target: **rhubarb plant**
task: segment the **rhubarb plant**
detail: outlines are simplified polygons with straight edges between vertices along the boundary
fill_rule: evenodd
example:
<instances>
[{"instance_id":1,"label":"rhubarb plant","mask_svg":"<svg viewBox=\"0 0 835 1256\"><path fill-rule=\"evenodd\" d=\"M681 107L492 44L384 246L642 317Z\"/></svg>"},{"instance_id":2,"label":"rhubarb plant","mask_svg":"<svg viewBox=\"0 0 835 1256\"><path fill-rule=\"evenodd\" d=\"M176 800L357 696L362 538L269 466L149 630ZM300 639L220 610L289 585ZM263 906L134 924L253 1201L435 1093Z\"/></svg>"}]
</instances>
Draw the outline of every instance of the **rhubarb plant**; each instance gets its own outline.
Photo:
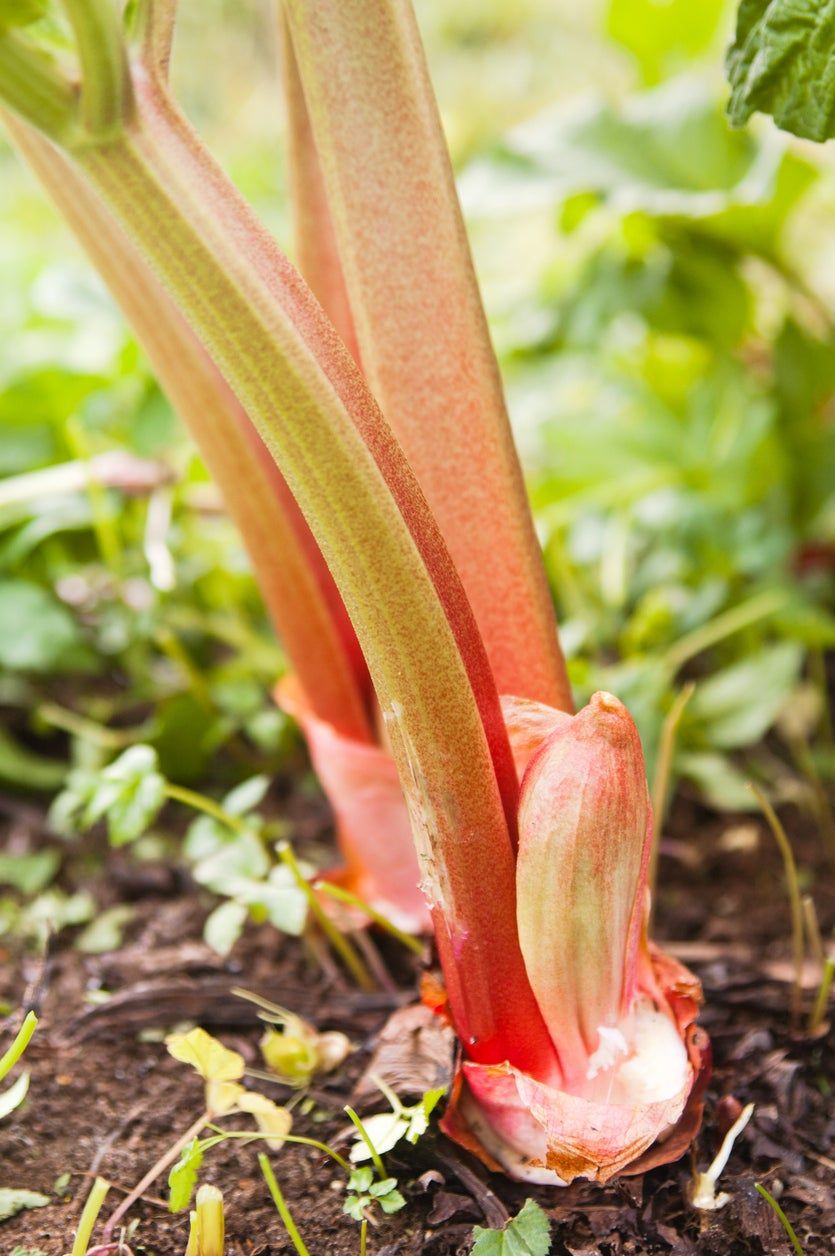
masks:
<instances>
[{"instance_id":1,"label":"rhubarb plant","mask_svg":"<svg viewBox=\"0 0 835 1256\"><path fill-rule=\"evenodd\" d=\"M88 194L115 232L107 259L137 256L227 386L279 470L323 557L363 652L379 709L379 764L360 763L361 794L376 801L388 753L399 774L444 977L446 995L433 1001L459 1034L463 1056L443 1128L489 1163L525 1180L566 1184L578 1176L601 1180L679 1156L698 1127L708 1048L694 1021L700 998L696 979L647 941L647 881L651 824L641 744L629 713L613 695L601 693L575 715L442 137L411 8L406 0L289 0L287 59L297 143L308 155L298 185L316 188L298 226L315 258L311 233L325 232L329 263L312 280L338 328L229 183L178 110L164 79L175 9L170 0L145 0L132 7L129 30L112 0L63 0L73 56L48 57L37 23L0 34L0 95L30 138L77 179L74 204ZM299 674L288 699L308 729L317 766L347 798L354 769L345 756L367 742L316 713L306 679ZM376 829L376 865L400 860L387 846ZM233 493L247 493L240 462Z\"/></svg>"}]
</instances>

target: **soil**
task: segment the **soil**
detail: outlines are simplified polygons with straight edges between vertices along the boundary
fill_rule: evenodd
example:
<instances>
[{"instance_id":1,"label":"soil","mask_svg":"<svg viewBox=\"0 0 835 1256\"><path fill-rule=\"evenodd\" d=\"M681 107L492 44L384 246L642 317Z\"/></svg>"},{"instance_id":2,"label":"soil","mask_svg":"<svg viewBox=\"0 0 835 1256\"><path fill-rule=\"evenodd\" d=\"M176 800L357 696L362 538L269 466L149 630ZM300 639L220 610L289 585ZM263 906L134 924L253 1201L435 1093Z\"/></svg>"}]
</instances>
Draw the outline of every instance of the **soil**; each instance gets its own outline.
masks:
<instances>
[{"instance_id":1,"label":"soil","mask_svg":"<svg viewBox=\"0 0 835 1256\"><path fill-rule=\"evenodd\" d=\"M791 1252L790 1242L773 1211L753 1188L757 1181L778 1197L807 1255L835 1251L835 1116L830 1089L835 1081L835 1045L827 1027L812 1038L790 1029L791 975L789 914L779 856L764 825L746 818L717 819L680 799L662 861L656 937L702 978L706 1000L701 1022L712 1037L714 1061L704 1125L693 1151L678 1162L604 1188L584 1184L561 1190L521 1187L488 1172L435 1131L385 1157L408 1205L369 1229L368 1256L449 1256L470 1251L473 1224L499 1226L532 1195L550 1215L554 1256L662 1253L732 1256ZM201 942L202 923L212 904L184 874L162 864L137 863L101 843L87 853L101 859L90 885L102 906L128 902L135 912L118 950L87 956L75 949L72 929L53 939L48 957L20 953L6 939L0 992L17 1008L34 1003L43 1019L25 1059L32 1075L28 1101L0 1129L0 1185L42 1191L54 1202L0 1223L0 1252L6 1256L18 1246L57 1256L68 1251L85 1196L96 1173L114 1184L103 1216L200 1114L202 1085L195 1074L168 1056L161 1037L175 1025L198 1022L258 1067L260 1029L253 1007L230 994L240 984L308 1017L320 1028L342 1029L357 1047L339 1071L314 1083L311 1111L296 1108L294 1131L346 1149L345 1114L391 1012L414 1001L421 964L392 941L374 938L385 989L360 993L320 949L266 927L250 927L228 960L221 960ZM343 1177L332 1161L311 1148L288 1145L270 1158L310 1256L357 1256L359 1227L343 1213ZM223 1189L227 1219L227 1256L277 1256L294 1250L261 1179L253 1146L229 1141L207 1154L201 1177ZM188 1217L166 1211L164 1175L130 1214L136 1228L127 1236L131 1253L184 1256ZM817 831L798 813L783 816L799 856L805 888L813 895L825 938L835 926L835 885ZM718 1212L697 1211L688 1200L694 1167L706 1168L742 1104L757 1105L719 1183L730 1201ZM33 808L0 800L15 826L43 842L43 819ZM296 807L297 826L307 836L321 828L321 808L307 801ZM803 994L807 1014L820 974L810 965ZM255 1082L270 1097L285 1102L290 1092L275 1083ZM382 1110L385 1105L366 1094L360 1110Z\"/></svg>"}]
</instances>

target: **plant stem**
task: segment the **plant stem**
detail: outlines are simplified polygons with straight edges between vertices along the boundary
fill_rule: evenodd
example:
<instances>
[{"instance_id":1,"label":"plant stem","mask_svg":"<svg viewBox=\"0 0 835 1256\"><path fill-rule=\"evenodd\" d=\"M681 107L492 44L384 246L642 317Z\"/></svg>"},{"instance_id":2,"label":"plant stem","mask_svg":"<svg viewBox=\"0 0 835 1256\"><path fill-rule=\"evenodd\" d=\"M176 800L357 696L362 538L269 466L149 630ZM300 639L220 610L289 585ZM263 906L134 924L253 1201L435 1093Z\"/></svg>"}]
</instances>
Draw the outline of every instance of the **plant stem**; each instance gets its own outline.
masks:
<instances>
[{"instance_id":1,"label":"plant stem","mask_svg":"<svg viewBox=\"0 0 835 1256\"><path fill-rule=\"evenodd\" d=\"M349 941L329 918L319 902L316 891L301 871L291 846L286 841L279 843L276 849L280 859L291 872L298 887L306 896L310 911L330 943L356 981L360 989L367 991L374 989L374 982L364 962Z\"/></svg>"},{"instance_id":2,"label":"plant stem","mask_svg":"<svg viewBox=\"0 0 835 1256\"><path fill-rule=\"evenodd\" d=\"M781 1223L794 1249L798 1256L804 1256L804 1252L796 1233L778 1202L762 1184L755 1182L755 1188L762 1198L769 1204Z\"/></svg>"},{"instance_id":3,"label":"plant stem","mask_svg":"<svg viewBox=\"0 0 835 1256\"><path fill-rule=\"evenodd\" d=\"M794 960L794 978L791 1003L791 1020L793 1027L797 1027L800 1015L804 954L803 908L796 865L791 845L785 830L769 800L757 785L748 781L748 787L756 798L770 826L782 856L789 897L792 926L792 945Z\"/></svg>"},{"instance_id":4,"label":"plant stem","mask_svg":"<svg viewBox=\"0 0 835 1256\"><path fill-rule=\"evenodd\" d=\"M813 897L809 894L802 896L802 903L806 937L811 955L822 968L826 959L818 917Z\"/></svg>"},{"instance_id":5,"label":"plant stem","mask_svg":"<svg viewBox=\"0 0 835 1256\"><path fill-rule=\"evenodd\" d=\"M0 1059L0 1080L4 1079L19 1060L26 1049L33 1035L38 1023L38 1019L33 1011L29 1011L26 1016L12 1043Z\"/></svg>"},{"instance_id":6,"label":"plant stem","mask_svg":"<svg viewBox=\"0 0 835 1256\"><path fill-rule=\"evenodd\" d=\"M407 800L420 861L433 899L433 915L453 1018L472 1058L484 1063L510 1062L543 1077L553 1075L557 1058L526 975L518 939L513 884L518 785L492 671L455 569L414 477L371 394L315 300L199 143L169 99L136 74L136 112L122 140L77 151L75 159L97 192L164 283L238 396L281 469L325 556L366 656Z\"/></svg>"},{"instance_id":7,"label":"plant stem","mask_svg":"<svg viewBox=\"0 0 835 1256\"><path fill-rule=\"evenodd\" d=\"M47 702L36 708L36 717L49 725L69 733L75 737L89 741L104 748L116 750L147 739L155 732L156 720L152 718L144 723L127 728L111 729L54 702Z\"/></svg>"},{"instance_id":8,"label":"plant stem","mask_svg":"<svg viewBox=\"0 0 835 1256\"><path fill-rule=\"evenodd\" d=\"M103 140L112 137L118 132L130 106L130 79L126 72L126 55L122 38L120 9L109 0L62 0L73 29L82 70L81 105L81 119L89 137Z\"/></svg>"},{"instance_id":9,"label":"plant stem","mask_svg":"<svg viewBox=\"0 0 835 1256\"><path fill-rule=\"evenodd\" d=\"M402 930L382 913L378 911L359 896L327 880L318 880L316 884L316 891L334 899L355 907L366 915L377 925L418 956L422 956L424 952L424 943Z\"/></svg>"},{"instance_id":10,"label":"plant stem","mask_svg":"<svg viewBox=\"0 0 835 1256\"><path fill-rule=\"evenodd\" d=\"M184 1149L201 1131L210 1121L209 1112L204 1112L170 1148L156 1161L141 1180L121 1202L106 1223L103 1233L103 1239L105 1243L109 1242L116 1226L129 1210L166 1168L175 1162Z\"/></svg>"},{"instance_id":11,"label":"plant stem","mask_svg":"<svg viewBox=\"0 0 835 1256\"><path fill-rule=\"evenodd\" d=\"M201 1145L205 1151L227 1139L236 1139L249 1142L265 1139L272 1135L258 1132L238 1131L226 1131L211 1122L207 1122L207 1127L216 1131L216 1136L202 1140ZM348 1161L326 1144L315 1139L297 1135L286 1134L281 1136L283 1142L312 1147L324 1153L336 1163L349 1175L352 1171L352 1166Z\"/></svg>"},{"instance_id":12,"label":"plant stem","mask_svg":"<svg viewBox=\"0 0 835 1256\"><path fill-rule=\"evenodd\" d=\"M686 662L726 638L777 612L790 600L791 594L786 590L775 589L765 591L732 608L681 637L663 656L663 662L672 674L677 673Z\"/></svg>"},{"instance_id":13,"label":"plant stem","mask_svg":"<svg viewBox=\"0 0 835 1256\"><path fill-rule=\"evenodd\" d=\"M381 1179L383 1179L387 1176L384 1162L377 1151L360 1118L353 1108L346 1105L344 1109L349 1118L357 1129L363 1141L368 1149L375 1168Z\"/></svg>"},{"instance_id":14,"label":"plant stem","mask_svg":"<svg viewBox=\"0 0 835 1256\"><path fill-rule=\"evenodd\" d=\"M155 375L191 434L240 533L271 618L313 711L344 735L360 741L372 738L365 703L369 686L368 673L347 614L323 558L282 476L242 407L151 268L75 167L32 129L8 119L11 138L65 217L127 318L149 358ZM146 25L140 27L155 44L156 52L146 49L146 57L163 55L157 39L165 41L166 10L171 10L171 0L148 0Z\"/></svg>"},{"instance_id":15,"label":"plant stem","mask_svg":"<svg viewBox=\"0 0 835 1256\"><path fill-rule=\"evenodd\" d=\"M189 788L166 782L166 796L171 799L210 816L227 827L238 833L250 832L251 828L242 817L233 815L209 797Z\"/></svg>"},{"instance_id":16,"label":"plant stem","mask_svg":"<svg viewBox=\"0 0 835 1256\"><path fill-rule=\"evenodd\" d=\"M284 1199L266 1153L259 1153L258 1160L272 1198L298 1256L311 1256L302 1239Z\"/></svg>"},{"instance_id":17,"label":"plant stem","mask_svg":"<svg viewBox=\"0 0 835 1256\"><path fill-rule=\"evenodd\" d=\"M815 1035L823 1024L830 993L835 975L835 961L828 956L824 961L823 973L821 982L809 1020L808 1031L810 1035Z\"/></svg>"},{"instance_id":18,"label":"plant stem","mask_svg":"<svg viewBox=\"0 0 835 1256\"><path fill-rule=\"evenodd\" d=\"M52 62L15 31L8 31L0 35L0 98L9 108L57 142L71 142L77 114L77 100L75 86L56 70Z\"/></svg>"},{"instance_id":19,"label":"plant stem","mask_svg":"<svg viewBox=\"0 0 835 1256\"><path fill-rule=\"evenodd\" d=\"M367 1248L367 1233L368 1223L367 1219L363 1217L360 1230L360 1256L366 1256Z\"/></svg>"},{"instance_id":20,"label":"plant stem","mask_svg":"<svg viewBox=\"0 0 835 1256\"><path fill-rule=\"evenodd\" d=\"M81 1214L72 1247L71 1256L86 1256L91 1235L107 1195L110 1189L110 1182L97 1176L89 1193Z\"/></svg>"},{"instance_id":21,"label":"plant stem","mask_svg":"<svg viewBox=\"0 0 835 1256\"><path fill-rule=\"evenodd\" d=\"M286 10L366 378L419 480L441 529L474 611L500 692L534 699L571 712L573 705L546 579L473 266L447 148L413 9L408 0L286 0Z\"/></svg>"}]
</instances>

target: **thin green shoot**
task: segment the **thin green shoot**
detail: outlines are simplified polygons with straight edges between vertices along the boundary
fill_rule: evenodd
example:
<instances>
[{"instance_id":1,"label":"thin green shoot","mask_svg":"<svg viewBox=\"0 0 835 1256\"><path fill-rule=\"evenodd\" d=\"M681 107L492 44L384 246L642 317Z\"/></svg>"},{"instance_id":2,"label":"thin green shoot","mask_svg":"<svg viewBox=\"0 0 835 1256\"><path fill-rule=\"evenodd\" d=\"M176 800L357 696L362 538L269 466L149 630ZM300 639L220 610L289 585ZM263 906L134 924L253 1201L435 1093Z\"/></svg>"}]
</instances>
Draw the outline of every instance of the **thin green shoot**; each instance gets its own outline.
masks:
<instances>
[{"instance_id":1,"label":"thin green shoot","mask_svg":"<svg viewBox=\"0 0 835 1256\"><path fill-rule=\"evenodd\" d=\"M301 870L289 842L283 841L276 848L279 858L291 872L298 887L306 896L311 914L319 925L331 945L340 957L361 990L367 991L375 989L370 972L362 959L348 939L327 916L319 901L315 890Z\"/></svg>"},{"instance_id":2,"label":"thin green shoot","mask_svg":"<svg viewBox=\"0 0 835 1256\"><path fill-rule=\"evenodd\" d=\"M244 818L234 815L227 811L219 804L209 797L189 788L166 782L166 795L170 800L179 802L193 809L208 815L233 831L239 833L250 833L252 826Z\"/></svg>"},{"instance_id":3,"label":"thin green shoot","mask_svg":"<svg viewBox=\"0 0 835 1256\"><path fill-rule=\"evenodd\" d=\"M346 1105L344 1110L357 1129L362 1139L368 1148L372 1161L377 1172L381 1179L385 1179L387 1175L384 1163L366 1130L361 1119L352 1107Z\"/></svg>"},{"instance_id":4,"label":"thin green shoot","mask_svg":"<svg viewBox=\"0 0 835 1256\"><path fill-rule=\"evenodd\" d=\"M269 1189L271 1196L298 1256L310 1256L309 1251L303 1241L288 1207L285 1201L267 1156L263 1152L258 1155L259 1164Z\"/></svg>"},{"instance_id":5,"label":"thin green shoot","mask_svg":"<svg viewBox=\"0 0 835 1256\"><path fill-rule=\"evenodd\" d=\"M86 1256L92 1233L110 1188L110 1183L101 1177L97 1177L89 1193L81 1214L72 1247L71 1256Z\"/></svg>"},{"instance_id":6,"label":"thin green shoot","mask_svg":"<svg viewBox=\"0 0 835 1256\"><path fill-rule=\"evenodd\" d=\"M798 1027L801 1005L804 953L804 933L802 901L796 864L790 842L784 828L771 804L761 789L749 781L747 786L756 798L770 826L782 856L789 897L792 926L792 946L794 961L794 978L791 1001L791 1021L794 1028Z\"/></svg>"},{"instance_id":7,"label":"thin green shoot","mask_svg":"<svg viewBox=\"0 0 835 1256\"><path fill-rule=\"evenodd\" d=\"M824 961L823 975L808 1022L808 1034L813 1035L817 1034L823 1025L830 994L835 976L835 960L831 957L826 957Z\"/></svg>"},{"instance_id":8,"label":"thin green shoot","mask_svg":"<svg viewBox=\"0 0 835 1256\"><path fill-rule=\"evenodd\" d=\"M81 740L85 740L107 749L121 750L137 742L145 742L152 738L158 730L158 720L154 717L140 724L126 728L112 729L54 702L47 702L37 707L36 717L53 727L69 733Z\"/></svg>"},{"instance_id":9,"label":"thin green shoot","mask_svg":"<svg viewBox=\"0 0 835 1256\"><path fill-rule=\"evenodd\" d=\"M227 1139L236 1139L245 1142L255 1141L271 1137L271 1135L257 1131L227 1131L211 1122L207 1122L205 1127L214 1131L214 1135L201 1140L201 1148L205 1151L210 1150ZM349 1175L353 1170L353 1166L337 1152L328 1145L318 1140L298 1135L287 1134L282 1136L282 1142L313 1147L335 1161L345 1173Z\"/></svg>"},{"instance_id":10,"label":"thin green shoot","mask_svg":"<svg viewBox=\"0 0 835 1256\"><path fill-rule=\"evenodd\" d=\"M805 929L808 946L811 956L822 969L826 958L815 904L811 894L803 895L802 902Z\"/></svg>"},{"instance_id":11,"label":"thin green shoot","mask_svg":"<svg viewBox=\"0 0 835 1256\"><path fill-rule=\"evenodd\" d=\"M677 733L685 709L695 690L695 683L689 682L679 690L663 723L661 732L658 759L652 787L652 807L654 820L653 837L648 879L652 902L654 902L661 834L666 813L673 758Z\"/></svg>"},{"instance_id":12,"label":"thin green shoot","mask_svg":"<svg viewBox=\"0 0 835 1256\"><path fill-rule=\"evenodd\" d=\"M29 1011L26 1016L13 1042L0 1059L0 1081L2 1081L20 1059L27 1047L33 1035L38 1023L37 1017L33 1011Z\"/></svg>"},{"instance_id":13,"label":"thin green shoot","mask_svg":"<svg viewBox=\"0 0 835 1256\"><path fill-rule=\"evenodd\" d=\"M367 1236L368 1222L366 1218L363 1218L360 1228L360 1256L367 1256Z\"/></svg>"},{"instance_id":14,"label":"thin green shoot","mask_svg":"<svg viewBox=\"0 0 835 1256\"><path fill-rule=\"evenodd\" d=\"M681 637L665 654L663 660L666 668L675 675L685 663L704 651L737 632L773 615L784 607L792 596L788 590L772 589L767 590L732 608Z\"/></svg>"},{"instance_id":15,"label":"thin green shoot","mask_svg":"<svg viewBox=\"0 0 835 1256\"><path fill-rule=\"evenodd\" d=\"M388 917L378 911L358 895L328 881L321 880L316 883L316 890L338 901L343 902L355 907L369 917L373 922L414 953L420 956L424 954L424 945L420 940L398 928Z\"/></svg>"},{"instance_id":16,"label":"thin green shoot","mask_svg":"<svg viewBox=\"0 0 835 1256\"><path fill-rule=\"evenodd\" d=\"M755 1182L755 1188L759 1195L769 1204L781 1223L794 1249L798 1256L804 1256L804 1251L795 1231L778 1202L762 1184Z\"/></svg>"}]
</instances>

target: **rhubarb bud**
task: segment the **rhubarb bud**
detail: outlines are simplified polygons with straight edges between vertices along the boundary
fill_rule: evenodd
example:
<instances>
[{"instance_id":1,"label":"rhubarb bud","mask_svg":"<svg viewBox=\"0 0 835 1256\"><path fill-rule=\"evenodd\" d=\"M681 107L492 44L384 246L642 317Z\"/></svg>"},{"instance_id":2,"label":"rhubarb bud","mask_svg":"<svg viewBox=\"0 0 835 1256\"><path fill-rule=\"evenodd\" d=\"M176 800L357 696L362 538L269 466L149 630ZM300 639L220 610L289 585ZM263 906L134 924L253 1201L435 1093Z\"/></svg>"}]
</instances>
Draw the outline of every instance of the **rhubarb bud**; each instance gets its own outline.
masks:
<instances>
[{"instance_id":1,"label":"rhubarb bud","mask_svg":"<svg viewBox=\"0 0 835 1256\"><path fill-rule=\"evenodd\" d=\"M707 1066L707 1038L693 1025L701 996L697 980L673 960L650 949L645 937L651 814L639 735L625 707L611 694L600 693L574 718L519 699L503 699L503 709L521 782L516 886L519 938L528 978L560 1063L556 1074L534 1076L507 1062L492 1066L464 1061L444 1124L445 1131L490 1164L526 1181L568 1183L579 1176L602 1181L678 1157L698 1131Z\"/></svg>"},{"instance_id":2,"label":"rhubarb bud","mask_svg":"<svg viewBox=\"0 0 835 1256\"><path fill-rule=\"evenodd\" d=\"M529 979L559 1057L564 1083L573 1090L584 1090L627 1050L622 1028L634 994L638 939L644 905L650 826L650 808L640 737L625 707L612 695L599 692L575 718L560 724L530 761L522 786L519 817L520 845L517 866L517 916L521 946Z\"/></svg>"}]
</instances>

